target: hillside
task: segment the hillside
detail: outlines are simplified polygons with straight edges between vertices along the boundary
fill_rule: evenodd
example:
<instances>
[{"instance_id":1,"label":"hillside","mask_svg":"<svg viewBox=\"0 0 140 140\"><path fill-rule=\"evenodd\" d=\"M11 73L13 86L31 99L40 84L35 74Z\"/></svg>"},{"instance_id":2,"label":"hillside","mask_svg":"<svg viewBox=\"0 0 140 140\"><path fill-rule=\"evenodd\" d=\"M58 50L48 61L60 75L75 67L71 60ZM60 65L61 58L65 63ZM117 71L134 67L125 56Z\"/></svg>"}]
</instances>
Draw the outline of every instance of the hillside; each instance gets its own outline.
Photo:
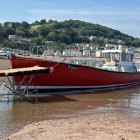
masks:
<instances>
[{"instance_id":1,"label":"hillside","mask_svg":"<svg viewBox=\"0 0 140 140\"><path fill-rule=\"evenodd\" d=\"M33 44L43 44L48 41L53 41L57 43L57 44L61 44L84 43L98 44L103 46L107 43L117 44L121 44L129 46L138 47L140 46L140 40L139 38L135 38L126 34L120 32L120 31L116 30L97 24L95 24L78 20L70 20L58 22L58 21L49 20L47 23L45 19L43 19L39 21L35 21L35 22L30 24L24 21L21 23L10 22L6 22L2 25L1 23L0 28L0 46L5 46L10 47L10 45L15 46L29 46ZM7 39L9 34L15 34L20 36L29 38L31 42L13 42Z\"/></svg>"}]
</instances>

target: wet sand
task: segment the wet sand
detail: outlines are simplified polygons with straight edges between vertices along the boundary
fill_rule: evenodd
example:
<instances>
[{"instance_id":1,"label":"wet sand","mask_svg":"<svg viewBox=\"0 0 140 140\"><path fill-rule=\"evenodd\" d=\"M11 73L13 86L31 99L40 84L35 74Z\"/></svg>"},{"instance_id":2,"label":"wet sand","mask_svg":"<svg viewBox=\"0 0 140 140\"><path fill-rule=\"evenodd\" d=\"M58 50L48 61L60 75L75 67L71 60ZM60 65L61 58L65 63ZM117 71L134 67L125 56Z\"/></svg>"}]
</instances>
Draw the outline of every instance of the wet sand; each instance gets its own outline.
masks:
<instances>
[{"instance_id":1,"label":"wet sand","mask_svg":"<svg viewBox=\"0 0 140 140\"><path fill-rule=\"evenodd\" d=\"M30 124L24 127L18 132L14 134L7 138L11 140L47 140L45 139L52 140L87 140L91 139L100 140L106 140L110 139L115 140L140 140L140 108L139 104L140 94L140 87L135 88L131 88L120 90L108 91L94 94L90 93L80 94L74 95L56 96L49 96L45 98L40 98L37 104L33 104L34 102L32 99L29 104L25 106L19 104L18 103L16 107L14 103L11 113L12 119L16 122L24 120L27 120L35 118ZM40 120L46 120L44 121L39 121ZM25 117L21 118L25 115ZM35 122L38 120L39 122Z\"/></svg>"},{"instance_id":2,"label":"wet sand","mask_svg":"<svg viewBox=\"0 0 140 140\"><path fill-rule=\"evenodd\" d=\"M92 115L87 115L79 117L72 118L66 119L61 119L47 120L42 122L34 123L28 125L21 130L15 134L12 135L8 138L6 139L13 140L63 140L94 140L106 140L110 139L117 140L139 140L140 138L140 119L136 118L128 117L127 116L114 113L99 113Z\"/></svg>"}]
</instances>

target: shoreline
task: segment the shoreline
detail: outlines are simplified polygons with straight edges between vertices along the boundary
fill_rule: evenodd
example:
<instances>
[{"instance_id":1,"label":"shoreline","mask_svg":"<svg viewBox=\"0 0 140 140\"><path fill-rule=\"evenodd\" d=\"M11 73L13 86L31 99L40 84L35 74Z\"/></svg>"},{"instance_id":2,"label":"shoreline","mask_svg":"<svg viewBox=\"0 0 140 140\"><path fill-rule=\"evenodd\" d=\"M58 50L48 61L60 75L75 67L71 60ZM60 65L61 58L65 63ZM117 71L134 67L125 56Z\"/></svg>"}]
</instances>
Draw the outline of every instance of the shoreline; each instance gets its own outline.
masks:
<instances>
[{"instance_id":1,"label":"shoreline","mask_svg":"<svg viewBox=\"0 0 140 140\"><path fill-rule=\"evenodd\" d=\"M60 140L58 139L65 140L77 140L82 139L87 140L91 139L100 140L104 139L106 140L108 139L119 140L139 140L140 138L140 119L135 117L128 117L128 116L116 113L96 113L98 114L86 115L77 117L61 119L52 119L39 122L30 124L26 126L18 132L8 137L7 139L12 140L47 140L45 139L54 140Z\"/></svg>"}]
</instances>

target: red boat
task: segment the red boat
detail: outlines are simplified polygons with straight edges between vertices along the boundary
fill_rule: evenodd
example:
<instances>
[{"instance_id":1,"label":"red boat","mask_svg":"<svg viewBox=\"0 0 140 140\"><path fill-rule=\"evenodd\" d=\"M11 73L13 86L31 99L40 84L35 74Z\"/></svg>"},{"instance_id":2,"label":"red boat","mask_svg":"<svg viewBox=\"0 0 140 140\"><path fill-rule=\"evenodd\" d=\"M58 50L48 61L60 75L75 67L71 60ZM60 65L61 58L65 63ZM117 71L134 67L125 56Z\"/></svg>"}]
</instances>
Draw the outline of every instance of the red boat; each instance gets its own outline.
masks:
<instances>
[{"instance_id":1,"label":"red boat","mask_svg":"<svg viewBox=\"0 0 140 140\"><path fill-rule=\"evenodd\" d=\"M135 85L140 83L140 73L136 71L136 67L134 66L133 59L133 54L128 51L116 50L106 50L102 52L105 53L106 57L106 63L100 68L96 68L79 64L74 64L67 62L60 62L48 60L31 58L22 57L18 57L14 55L11 58L11 62L12 68L21 68L35 66L37 65L41 67L52 67L54 70L54 72L49 74L39 74L35 76L32 82L32 84L30 84L28 88L32 89L35 85L39 92L46 92L46 94L49 90L51 92L78 90L84 91L84 90L88 91L93 90L103 90L115 88L125 87ZM15 76L14 79L16 83L19 83L23 78L23 76ZM114 60L114 58L117 59L122 59L120 60ZM24 89L24 84L22 86ZM28 81L27 79L25 83Z\"/></svg>"}]
</instances>

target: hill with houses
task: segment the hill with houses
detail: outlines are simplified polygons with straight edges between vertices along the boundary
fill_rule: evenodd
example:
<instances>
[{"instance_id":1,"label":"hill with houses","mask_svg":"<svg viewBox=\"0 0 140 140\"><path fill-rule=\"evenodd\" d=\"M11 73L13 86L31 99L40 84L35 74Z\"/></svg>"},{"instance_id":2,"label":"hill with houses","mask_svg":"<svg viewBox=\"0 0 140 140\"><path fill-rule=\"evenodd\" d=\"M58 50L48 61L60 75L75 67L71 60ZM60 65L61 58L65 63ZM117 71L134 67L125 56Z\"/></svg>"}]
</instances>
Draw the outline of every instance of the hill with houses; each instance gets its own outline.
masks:
<instances>
[{"instance_id":1,"label":"hill with houses","mask_svg":"<svg viewBox=\"0 0 140 140\"><path fill-rule=\"evenodd\" d=\"M73 44L89 44L101 46L105 46L105 44L114 44L128 46L135 47L139 47L140 45L140 39L120 32L120 31L107 27L97 24L95 24L78 20L71 20L61 21L51 20L47 21L44 19L29 24L28 22L24 21L20 23L18 22L6 22L2 24L0 24L0 47L5 47L16 48L25 49L25 50L29 48L29 46L38 44L45 45L50 45L55 46L55 49L62 49L66 46L65 45L69 46L73 46Z\"/></svg>"}]
</instances>

